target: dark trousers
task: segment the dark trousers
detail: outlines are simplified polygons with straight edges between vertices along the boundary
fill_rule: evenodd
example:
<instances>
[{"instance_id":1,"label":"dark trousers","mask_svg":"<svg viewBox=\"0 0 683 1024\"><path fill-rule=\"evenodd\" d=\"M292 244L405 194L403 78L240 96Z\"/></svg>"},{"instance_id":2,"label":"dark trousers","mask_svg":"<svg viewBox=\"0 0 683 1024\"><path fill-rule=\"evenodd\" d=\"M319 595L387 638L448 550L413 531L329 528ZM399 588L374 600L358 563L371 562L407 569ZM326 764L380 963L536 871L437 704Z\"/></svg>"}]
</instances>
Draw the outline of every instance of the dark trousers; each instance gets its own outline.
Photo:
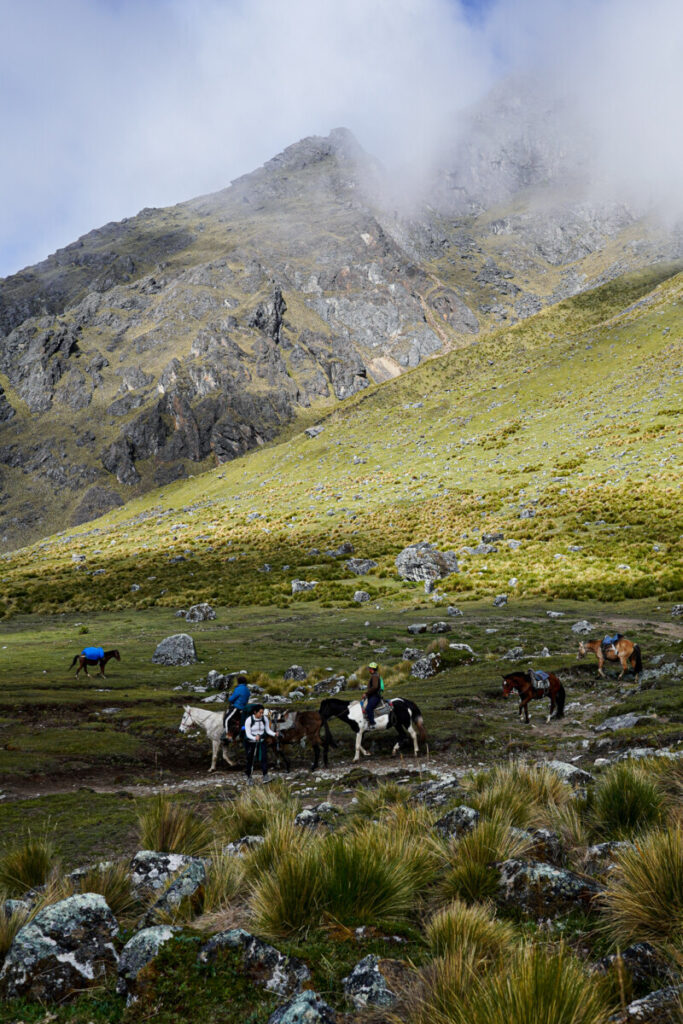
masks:
<instances>
[{"instance_id":1,"label":"dark trousers","mask_svg":"<svg viewBox=\"0 0 683 1024\"><path fill-rule=\"evenodd\" d=\"M264 740L254 743L245 739L246 767L246 774L248 778L251 777L254 761L260 758L261 767L264 778L268 772L267 751L267 747Z\"/></svg>"},{"instance_id":2,"label":"dark trousers","mask_svg":"<svg viewBox=\"0 0 683 1024\"><path fill-rule=\"evenodd\" d=\"M381 696L375 695L370 697L367 699L366 714L367 720L369 725L374 725L374 712L376 708L381 701Z\"/></svg>"}]
</instances>

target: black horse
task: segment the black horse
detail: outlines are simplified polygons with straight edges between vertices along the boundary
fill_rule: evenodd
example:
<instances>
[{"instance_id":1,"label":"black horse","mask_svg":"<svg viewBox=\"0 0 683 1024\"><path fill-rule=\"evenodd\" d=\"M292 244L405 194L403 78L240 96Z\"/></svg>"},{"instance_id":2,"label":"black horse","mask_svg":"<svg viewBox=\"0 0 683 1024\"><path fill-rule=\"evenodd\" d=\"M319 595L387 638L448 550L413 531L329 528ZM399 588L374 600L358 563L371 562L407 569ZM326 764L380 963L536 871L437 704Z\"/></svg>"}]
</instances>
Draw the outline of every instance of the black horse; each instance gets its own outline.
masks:
<instances>
[{"instance_id":1,"label":"black horse","mask_svg":"<svg viewBox=\"0 0 683 1024\"><path fill-rule=\"evenodd\" d=\"M99 676L106 678L104 667L110 659L121 660L119 651L117 649L106 651L99 649L102 652L100 657L88 656L87 652L96 650L92 648L87 648L79 654L75 655L69 668L72 668L78 661L78 668L75 674L77 678L83 668L87 677L90 678L87 668L88 665L99 665Z\"/></svg>"},{"instance_id":2,"label":"black horse","mask_svg":"<svg viewBox=\"0 0 683 1024\"><path fill-rule=\"evenodd\" d=\"M392 756L396 754L402 742L410 736L413 742L415 757L419 754L418 740L426 743L428 737L424 728L422 714L418 706L411 700L399 697L388 701L390 709L388 714L375 713L375 729L380 732L392 726L398 733L399 738L392 750ZM362 736L370 728L363 712L360 701L349 702L338 698L328 698L322 701L319 711L325 732L326 744L336 746L329 730L328 720L333 717L341 718L356 734L355 762L359 759L360 751L368 757L369 753L362 746Z\"/></svg>"}]
</instances>

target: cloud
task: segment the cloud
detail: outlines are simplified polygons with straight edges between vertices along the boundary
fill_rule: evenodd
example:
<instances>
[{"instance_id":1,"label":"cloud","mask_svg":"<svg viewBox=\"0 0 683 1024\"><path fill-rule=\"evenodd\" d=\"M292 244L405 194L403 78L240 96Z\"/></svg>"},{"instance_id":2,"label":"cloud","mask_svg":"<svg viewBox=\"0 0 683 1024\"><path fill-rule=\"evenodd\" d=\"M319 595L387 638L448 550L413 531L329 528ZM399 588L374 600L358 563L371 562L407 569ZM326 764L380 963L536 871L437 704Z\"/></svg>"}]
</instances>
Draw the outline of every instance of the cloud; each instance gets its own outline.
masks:
<instances>
[{"instance_id":1,"label":"cloud","mask_svg":"<svg viewBox=\"0 0 683 1024\"><path fill-rule=\"evenodd\" d=\"M500 77L513 71L533 71L551 93L571 99L572 116L583 118L596 142L596 166L605 180L678 202L681 185L681 136L677 106L681 93L683 19L677 0L653 0L646 8L629 0L501 0L477 4L470 0L262 0L24 0L0 0L0 122L6 155L0 166L0 274L10 273L105 222L133 215L142 207L170 205L224 187L299 138L345 124L384 163L429 169L469 107L482 99Z\"/></svg>"}]
</instances>

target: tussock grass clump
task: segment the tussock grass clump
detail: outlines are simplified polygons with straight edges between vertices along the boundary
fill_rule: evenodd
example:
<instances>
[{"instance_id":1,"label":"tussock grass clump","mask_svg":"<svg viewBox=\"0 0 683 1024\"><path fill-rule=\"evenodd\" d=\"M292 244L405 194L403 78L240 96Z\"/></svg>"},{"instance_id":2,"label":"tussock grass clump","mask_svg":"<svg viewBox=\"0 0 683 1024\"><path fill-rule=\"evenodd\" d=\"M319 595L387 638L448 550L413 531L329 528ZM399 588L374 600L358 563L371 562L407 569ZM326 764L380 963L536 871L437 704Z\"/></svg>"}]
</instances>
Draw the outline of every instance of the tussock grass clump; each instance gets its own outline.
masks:
<instances>
[{"instance_id":1,"label":"tussock grass clump","mask_svg":"<svg viewBox=\"0 0 683 1024\"><path fill-rule=\"evenodd\" d=\"M665 829L657 829L635 840L634 846L619 851L616 859L617 869L609 878L607 888L602 897L605 918L610 934L618 944L624 946L634 941L646 941L660 945L671 941L683 953L683 826L678 825Z\"/></svg>"},{"instance_id":2,"label":"tussock grass clump","mask_svg":"<svg viewBox=\"0 0 683 1024\"><path fill-rule=\"evenodd\" d=\"M9 897L21 895L30 889L46 884L49 878L58 868L55 845L47 835L37 836L28 831L23 839L6 853L0 861L0 889L4 890Z\"/></svg>"},{"instance_id":3,"label":"tussock grass clump","mask_svg":"<svg viewBox=\"0 0 683 1024\"><path fill-rule=\"evenodd\" d=\"M437 888L437 893L441 903L459 899L469 902L476 902L492 898L496 893L498 878L497 873L490 865L494 862L521 856L529 849L528 841L512 832L505 817L497 811L490 819L480 821L472 831L460 839L451 841L448 846L447 861Z\"/></svg>"},{"instance_id":4,"label":"tussock grass clump","mask_svg":"<svg viewBox=\"0 0 683 1024\"><path fill-rule=\"evenodd\" d=\"M413 1024L447 1024L460 1020L455 1014L462 1006L467 992L476 981L478 972L483 966L474 951L463 948L459 948L442 957L436 958L420 971L418 984L405 1000L404 1009L405 1017Z\"/></svg>"},{"instance_id":5,"label":"tussock grass clump","mask_svg":"<svg viewBox=\"0 0 683 1024\"><path fill-rule=\"evenodd\" d=\"M198 855L206 852L210 845L212 837L212 832L206 820L181 803L172 801L163 795L159 795L138 816L140 842L143 848L162 852Z\"/></svg>"},{"instance_id":6,"label":"tussock grass clump","mask_svg":"<svg viewBox=\"0 0 683 1024\"><path fill-rule=\"evenodd\" d=\"M514 928L508 923L496 919L485 904L470 905L457 900L432 915L425 928L425 936L430 947L435 954L442 956L452 954L462 950L473 955L477 961L483 960L496 961L511 951L516 942Z\"/></svg>"},{"instance_id":7,"label":"tussock grass clump","mask_svg":"<svg viewBox=\"0 0 683 1024\"><path fill-rule=\"evenodd\" d=\"M554 951L541 945L520 947L509 962L505 971L489 971L481 981L469 988L464 996L438 1018L440 1024L529 1024L604 1024L617 1007L611 1005L604 986L594 978L589 977L582 965L564 946Z\"/></svg>"},{"instance_id":8,"label":"tussock grass clump","mask_svg":"<svg viewBox=\"0 0 683 1024\"><path fill-rule=\"evenodd\" d=\"M640 765L627 761L623 761L609 767L591 793L588 813L591 829L596 837L603 840L631 839L638 834L662 823L665 816L665 800L654 776Z\"/></svg>"},{"instance_id":9,"label":"tussock grass clump","mask_svg":"<svg viewBox=\"0 0 683 1024\"><path fill-rule=\"evenodd\" d=\"M250 879L257 878L263 873L271 870L285 853L294 854L311 842L311 834L308 830L294 824L293 816L285 811L276 813L266 826L263 843L252 848L244 858L244 869L246 877Z\"/></svg>"},{"instance_id":10,"label":"tussock grass clump","mask_svg":"<svg viewBox=\"0 0 683 1024\"><path fill-rule=\"evenodd\" d=\"M215 842L210 851L210 858L206 870L206 881L204 887L203 909L205 913L216 913L228 910L244 892L246 887L246 873L244 859L230 854L224 853L221 844Z\"/></svg>"},{"instance_id":11,"label":"tussock grass clump","mask_svg":"<svg viewBox=\"0 0 683 1024\"><path fill-rule=\"evenodd\" d=\"M213 820L215 828L225 842L233 841L247 835L264 835L270 823L285 817L293 821L300 809L300 803L286 785L276 782L268 787L244 791L236 799L227 801L215 812Z\"/></svg>"},{"instance_id":12,"label":"tussock grass clump","mask_svg":"<svg viewBox=\"0 0 683 1024\"><path fill-rule=\"evenodd\" d=\"M496 814L504 815L510 824L523 828L530 825L541 823L546 818L548 806L563 807L572 799L572 788L555 773L543 765L532 766L520 761L514 761L504 765L499 765L487 771L479 773L464 782L465 788L469 790L471 802L482 815L489 816Z\"/></svg>"},{"instance_id":13,"label":"tussock grass clump","mask_svg":"<svg viewBox=\"0 0 683 1024\"><path fill-rule=\"evenodd\" d=\"M113 863L99 865L90 869L80 880L80 891L84 893L88 892L101 894L116 917L120 920L128 919L134 914L137 907L137 902L132 892L131 886L130 867L127 861L121 860Z\"/></svg>"},{"instance_id":14,"label":"tussock grass clump","mask_svg":"<svg viewBox=\"0 0 683 1024\"><path fill-rule=\"evenodd\" d=\"M315 838L304 848L284 852L273 868L253 885L249 899L249 908L252 920L259 933L272 938L303 934L320 926L321 919L323 858L320 839Z\"/></svg>"},{"instance_id":15,"label":"tussock grass clump","mask_svg":"<svg viewBox=\"0 0 683 1024\"><path fill-rule=\"evenodd\" d=\"M353 809L355 814L368 818L376 818L397 806L408 807L411 801L411 793L409 788L392 781L383 783L372 789L361 787L355 793L357 801Z\"/></svg>"}]
</instances>

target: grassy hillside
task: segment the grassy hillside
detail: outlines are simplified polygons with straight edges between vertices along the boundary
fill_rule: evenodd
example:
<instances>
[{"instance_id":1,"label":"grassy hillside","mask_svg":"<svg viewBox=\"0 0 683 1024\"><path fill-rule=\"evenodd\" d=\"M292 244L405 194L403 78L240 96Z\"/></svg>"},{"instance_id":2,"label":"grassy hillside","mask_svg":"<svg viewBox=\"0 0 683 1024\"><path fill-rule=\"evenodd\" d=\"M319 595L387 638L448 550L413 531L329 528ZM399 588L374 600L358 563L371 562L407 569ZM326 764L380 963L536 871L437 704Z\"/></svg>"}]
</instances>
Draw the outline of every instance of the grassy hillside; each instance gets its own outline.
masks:
<instances>
[{"instance_id":1,"label":"grassy hillside","mask_svg":"<svg viewBox=\"0 0 683 1024\"><path fill-rule=\"evenodd\" d=\"M288 439L204 474L154 492L95 522L2 557L3 614L181 605L201 600L230 605L313 600L336 605L348 603L359 586L386 600L406 601L415 585L398 582L392 560L403 546L421 539L460 552L487 532L504 532L496 554L462 556L461 569L440 587L447 600L496 594L611 600L651 596L667 600L683 597L680 485L681 352L683 276L662 267L624 278L564 302L468 348L431 361L397 379L355 395L321 420L323 431L312 440L303 433L304 418ZM378 568L360 580L323 552L349 539L358 555L378 560ZM290 580L296 577L319 581L314 591L292 598Z\"/></svg>"}]
</instances>

